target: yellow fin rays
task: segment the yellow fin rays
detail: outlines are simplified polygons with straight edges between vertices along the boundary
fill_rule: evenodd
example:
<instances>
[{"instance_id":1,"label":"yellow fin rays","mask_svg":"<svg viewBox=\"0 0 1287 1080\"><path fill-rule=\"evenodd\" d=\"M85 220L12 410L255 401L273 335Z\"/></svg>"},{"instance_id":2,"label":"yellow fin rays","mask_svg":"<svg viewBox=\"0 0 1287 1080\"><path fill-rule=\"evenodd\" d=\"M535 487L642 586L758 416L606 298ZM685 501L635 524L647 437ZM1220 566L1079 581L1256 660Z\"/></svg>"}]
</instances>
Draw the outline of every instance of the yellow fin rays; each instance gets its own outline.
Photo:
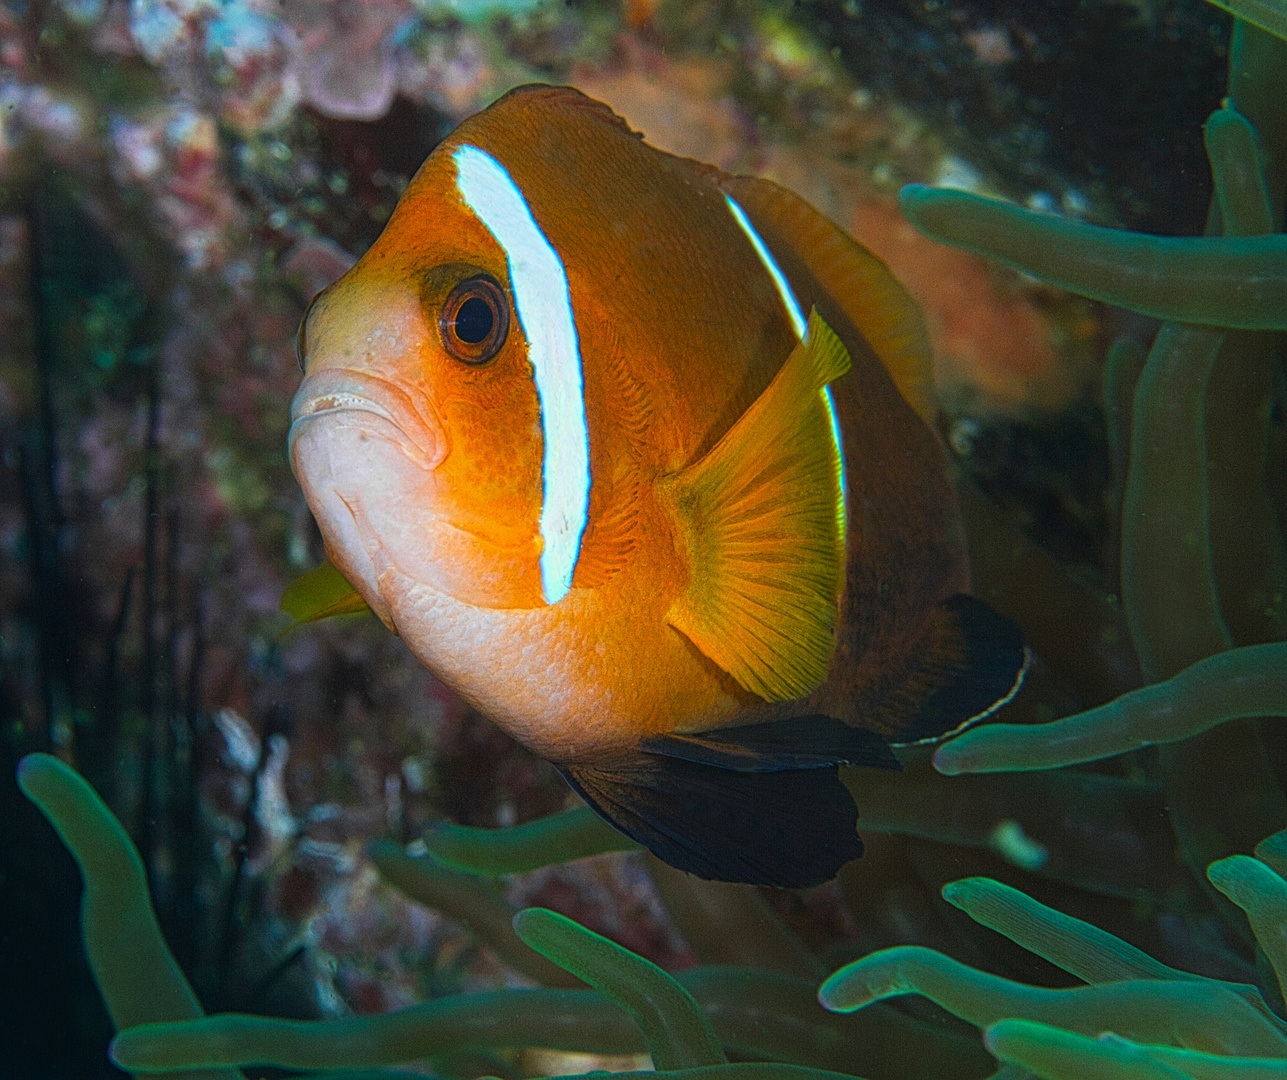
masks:
<instances>
[{"instance_id":1,"label":"yellow fin rays","mask_svg":"<svg viewBox=\"0 0 1287 1080\"><path fill-rule=\"evenodd\" d=\"M835 645L834 635L845 570L845 556L841 470L823 392L826 385L849 371L851 363L846 347L815 311L811 312L807 333L765 391L701 460L661 482L672 502L689 555L690 583L668 612L668 621L747 689L770 701L804 697L826 679Z\"/></svg>"}]
</instances>

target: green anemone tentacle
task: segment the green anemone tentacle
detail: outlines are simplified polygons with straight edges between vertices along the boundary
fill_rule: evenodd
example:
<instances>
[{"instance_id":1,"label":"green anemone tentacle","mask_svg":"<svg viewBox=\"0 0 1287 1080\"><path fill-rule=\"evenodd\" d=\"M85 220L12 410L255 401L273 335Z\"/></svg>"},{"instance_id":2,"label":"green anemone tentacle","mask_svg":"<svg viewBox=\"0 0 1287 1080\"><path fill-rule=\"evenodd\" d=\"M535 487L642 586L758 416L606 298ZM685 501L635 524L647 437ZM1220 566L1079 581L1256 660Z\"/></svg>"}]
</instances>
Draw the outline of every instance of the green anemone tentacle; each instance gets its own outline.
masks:
<instances>
[{"instance_id":1,"label":"green anemone tentacle","mask_svg":"<svg viewBox=\"0 0 1287 1080\"><path fill-rule=\"evenodd\" d=\"M910 223L932 239L997 260L1061 288L1152 317L1223 327L1257 330L1287 330L1287 236L1280 234L1250 237L1159 237L1084 224L961 191L909 185L900 193L900 208Z\"/></svg>"},{"instance_id":2,"label":"green anemone tentacle","mask_svg":"<svg viewBox=\"0 0 1287 1080\"><path fill-rule=\"evenodd\" d=\"M1089 1037L1046 1024L1017 1019L999 1021L985 1032L985 1045L1002 1061L1022 1068L1044 1080L1084 1080L1092 1076L1099 1080L1193 1080L1189 1074L1153 1058L1143 1046L1124 1040Z\"/></svg>"},{"instance_id":3,"label":"green anemone tentacle","mask_svg":"<svg viewBox=\"0 0 1287 1080\"><path fill-rule=\"evenodd\" d=\"M1287 1034L1234 990L1214 981L1204 983L1145 979L1057 990L1029 986L973 969L938 952L918 946L901 946L878 951L837 971L821 986L819 998L826 1008L848 1012L892 996L917 993L982 1029L1008 1018L1030 1019L1091 1036L1110 1029L1138 1041L1175 1044L1211 1052L1249 1056L1287 1056Z\"/></svg>"},{"instance_id":4,"label":"green anemone tentacle","mask_svg":"<svg viewBox=\"0 0 1287 1080\"><path fill-rule=\"evenodd\" d=\"M35 753L23 758L17 771L20 789L46 816L75 858L84 879L81 919L85 953L116 1030L148 1022L191 1020L203 1016L202 1007L165 941L152 904L142 860L121 823L82 776L49 754ZM200 1075L188 1073L192 1080L243 1080L238 1070L220 1068Z\"/></svg>"},{"instance_id":5,"label":"green anemone tentacle","mask_svg":"<svg viewBox=\"0 0 1287 1080\"><path fill-rule=\"evenodd\" d=\"M1237 718L1287 715L1287 643L1271 643L1224 651L1192 664L1171 679L1136 690L1095 709L1040 725L988 724L974 729L936 749L934 767L947 775L1053 769L1121 754L1144 747L1188 738Z\"/></svg>"},{"instance_id":6,"label":"green anemone tentacle","mask_svg":"<svg viewBox=\"0 0 1287 1080\"><path fill-rule=\"evenodd\" d=\"M656 965L559 914L545 909L531 908L516 914L513 925L519 936L529 946L608 995L630 1014L643 1033L654 1062L660 1070L683 1069L728 1062L708 1019L689 991Z\"/></svg>"},{"instance_id":7,"label":"green anemone tentacle","mask_svg":"<svg viewBox=\"0 0 1287 1080\"><path fill-rule=\"evenodd\" d=\"M1238 18L1254 25L1280 38L1287 39L1287 4L1282 0L1208 0L1213 4L1229 12Z\"/></svg>"},{"instance_id":8,"label":"green anemone tentacle","mask_svg":"<svg viewBox=\"0 0 1287 1080\"><path fill-rule=\"evenodd\" d=\"M423 840L430 853L449 866L478 874L499 875L524 872L608 852L641 850L640 846L609 825L588 806L581 806L508 828L488 829L443 822L425 831Z\"/></svg>"},{"instance_id":9,"label":"green anemone tentacle","mask_svg":"<svg viewBox=\"0 0 1287 1080\"><path fill-rule=\"evenodd\" d=\"M521 941L514 932L513 921L519 910L500 894L494 881L445 866L432 855L410 856L397 844L390 841L377 841L368 848L371 858L384 879L416 901L446 915L467 928L494 951L503 962L540 985L569 988L582 986L581 981Z\"/></svg>"}]
</instances>

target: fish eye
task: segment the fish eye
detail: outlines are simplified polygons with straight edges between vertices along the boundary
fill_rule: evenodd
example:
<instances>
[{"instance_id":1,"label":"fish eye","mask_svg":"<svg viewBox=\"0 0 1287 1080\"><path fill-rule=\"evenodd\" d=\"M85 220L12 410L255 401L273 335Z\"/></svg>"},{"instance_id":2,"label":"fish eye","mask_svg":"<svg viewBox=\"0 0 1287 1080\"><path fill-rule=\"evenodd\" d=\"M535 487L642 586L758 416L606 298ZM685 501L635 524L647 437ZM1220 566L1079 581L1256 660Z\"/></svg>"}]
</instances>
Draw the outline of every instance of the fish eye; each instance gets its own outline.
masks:
<instances>
[{"instance_id":1,"label":"fish eye","mask_svg":"<svg viewBox=\"0 0 1287 1080\"><path fill-rule=\"evenodd\" d=\"M509 320L509 307L504 294L497 283L489 277L478 276L462 282L454 288L443 305L439 318L439 334L445 349L450 355L464 363L477 366L488 362L499 352L507 337Z\"/></svg>"}]
</instances>

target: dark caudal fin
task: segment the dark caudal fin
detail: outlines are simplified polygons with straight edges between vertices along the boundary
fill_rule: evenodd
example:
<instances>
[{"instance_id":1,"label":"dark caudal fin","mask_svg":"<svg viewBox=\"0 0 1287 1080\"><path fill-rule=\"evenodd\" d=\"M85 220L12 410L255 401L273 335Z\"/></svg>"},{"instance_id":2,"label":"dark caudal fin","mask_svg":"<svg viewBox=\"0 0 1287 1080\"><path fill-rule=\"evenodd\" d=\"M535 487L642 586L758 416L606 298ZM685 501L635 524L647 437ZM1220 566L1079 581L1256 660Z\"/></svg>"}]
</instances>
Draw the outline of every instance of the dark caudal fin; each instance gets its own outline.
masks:
<instances>
[{"instance_id":1,"label":"dark caudal fin","mask_svg":"<svg viewBox=\"0 0 1287 1080\"><path fill-rule=\"evenodd\" d=\"M958 593L941 603L921 654L903 682L874 706L872 714L861 721L888 735L895 746L934 741L949 736L990 715L1013 698L1023 683L1030 658L1019 626L977 598Z\"/></svg>"},{"instance_id":2,"label":"dark caudal fin","mask_svg":"<svg viewBox=\"0 0 1287 1080\"><path fill-rule=\"evenodd\" d=\"M559 766L566 780L602 817L671 865L702 878L783 887L808 887L831 879L843 864L861 855L863 846L856 833L857 812L851 796L838 779L838 764L898 769L899 764L882 737L822 715L717 730L690 736L661 736L646 741L638 758L609 767Z\"/></svg>"}]
</instances>

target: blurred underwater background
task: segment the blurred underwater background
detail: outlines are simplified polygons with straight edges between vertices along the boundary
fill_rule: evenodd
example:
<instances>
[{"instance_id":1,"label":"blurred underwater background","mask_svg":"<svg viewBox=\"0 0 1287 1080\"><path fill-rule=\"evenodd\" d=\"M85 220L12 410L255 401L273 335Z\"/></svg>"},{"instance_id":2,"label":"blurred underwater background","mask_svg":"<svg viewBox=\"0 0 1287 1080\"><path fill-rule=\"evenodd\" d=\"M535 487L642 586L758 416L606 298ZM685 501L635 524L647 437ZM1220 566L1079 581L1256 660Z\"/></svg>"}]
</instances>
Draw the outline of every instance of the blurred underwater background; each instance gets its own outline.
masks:
<instances>
[{"instance_id":1,"label":"blurred underwater background","mask_svg":"<svg viewBox=\"0 0 1287 1080\"><path fill-rule=\"evenodd\" d=\"M650 1068L712 1079L1287 1078L1287 353L1287 4L1272 0L461 0L0 0L0 1055L0 1077L95 1080L130 1070L134 1075L521 1078ZM291 628L282 590L322 558L321 541L285 456L298 324L308 301L370 246L423 157L463 118L525 82L570 83L610 105L656 146L790 186L882 257L922 305L934 345L941 434L956 464L975 592L1023 626L1034 657L1026 687L992 722L943 747L901 750L903 773L851 770L866 854L826 885L798 892L702 882L645 855L582 807L555 771L452 696L369 615Z\"/></svg>"}]
</instances>

